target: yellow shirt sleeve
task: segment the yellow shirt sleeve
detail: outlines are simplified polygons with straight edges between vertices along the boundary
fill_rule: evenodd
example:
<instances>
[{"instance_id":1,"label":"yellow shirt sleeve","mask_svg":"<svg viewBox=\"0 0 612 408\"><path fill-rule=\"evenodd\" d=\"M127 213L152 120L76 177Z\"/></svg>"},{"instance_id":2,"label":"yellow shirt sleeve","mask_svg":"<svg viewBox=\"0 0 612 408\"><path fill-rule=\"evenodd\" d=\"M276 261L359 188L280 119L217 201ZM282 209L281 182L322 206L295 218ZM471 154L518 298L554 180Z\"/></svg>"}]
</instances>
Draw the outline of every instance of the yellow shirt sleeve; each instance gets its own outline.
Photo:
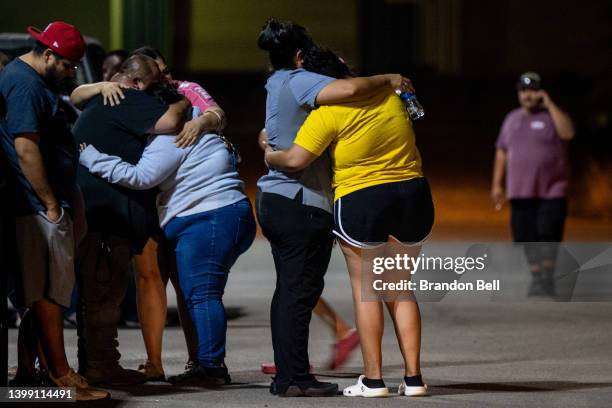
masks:
<instances>
[{"instance_id":1,"label":"yellow shirt sleeve","mask_svg":"<svg viewBox=\"0 0 612 408\"><path fill-rule=\"evenodd\" d=\"M332 110L332 106L323 106L311 112L301 127L294 141L294 143L300 146L314 154L320 156L328 147L337 135L337 131L335 119Z\"/></svg>"}]
</instances>

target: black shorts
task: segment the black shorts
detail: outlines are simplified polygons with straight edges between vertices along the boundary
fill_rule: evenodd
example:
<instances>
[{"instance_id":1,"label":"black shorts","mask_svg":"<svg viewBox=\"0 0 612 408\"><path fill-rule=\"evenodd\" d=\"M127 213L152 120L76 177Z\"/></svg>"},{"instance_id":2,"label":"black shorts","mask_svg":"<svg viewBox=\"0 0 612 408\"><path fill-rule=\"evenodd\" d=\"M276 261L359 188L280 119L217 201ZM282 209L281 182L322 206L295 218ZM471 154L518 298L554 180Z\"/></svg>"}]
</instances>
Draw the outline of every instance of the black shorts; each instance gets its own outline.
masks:
<instances>
[{"instance_id":1,"label":"black shorts","mask_svg":"<svg viewBox=\"0 0 612 408\"><path fill-rule=\"evenodd\" d=\"M430 188L426 179L422 177L406 181L382 184L369 187L356 191L338 199L334 205L334 234L350 245L363 248L371 247L383 244L391 237L406 245L417 245L424 241L432 229L434 218L434 208Z\"/></svg>"}]
</instances>

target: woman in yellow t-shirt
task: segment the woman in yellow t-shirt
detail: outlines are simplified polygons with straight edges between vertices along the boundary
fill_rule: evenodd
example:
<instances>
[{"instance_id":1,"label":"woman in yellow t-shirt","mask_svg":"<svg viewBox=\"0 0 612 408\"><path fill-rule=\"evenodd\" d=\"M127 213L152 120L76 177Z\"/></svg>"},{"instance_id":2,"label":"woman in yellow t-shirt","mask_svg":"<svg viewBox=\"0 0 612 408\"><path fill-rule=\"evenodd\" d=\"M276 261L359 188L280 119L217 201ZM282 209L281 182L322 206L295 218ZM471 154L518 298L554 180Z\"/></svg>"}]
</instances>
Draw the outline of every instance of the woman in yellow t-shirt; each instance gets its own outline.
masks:
<instances>
[{"instance_id":1,"label":"woman in yellow t-shirt","mask_svg":"<svg viewBox=\"0 0 612 408\"><path fill-rule=\"evenodd\" d=\"M345 396L382 397L389 393L382 379L382 361L381 344L384 325L383 300L393 319L396 334L405 363L405 376L400 386L399 393L408 396L426 395L427 389L420 374L420 312L412 293L406 289L395 291L383 286L385 275L362 272L372 267L375 258L416 257L433 224L434 212L429 186L421 171L421 158L415 143L415 136L401 100L392 92L382 92L363 101L319 107L311 112L299 131L293 145L287 150L274 151L270 146L266 150L266 161L270 166L286 172L299 171L306 167L322 154L330 154L334 173L333 181L335 234L345 257L351 280L357 326L361 342L365 373L360 376L356 384L343 390ZM329 50L316 48L305 54L305 68L311 71L334 77L346 77L350 72L344 62ZM399 301L400 296L407 296L409 301ZM410 278L410 272L405 270L406 278Z\"/></svg>"}]
</instances>

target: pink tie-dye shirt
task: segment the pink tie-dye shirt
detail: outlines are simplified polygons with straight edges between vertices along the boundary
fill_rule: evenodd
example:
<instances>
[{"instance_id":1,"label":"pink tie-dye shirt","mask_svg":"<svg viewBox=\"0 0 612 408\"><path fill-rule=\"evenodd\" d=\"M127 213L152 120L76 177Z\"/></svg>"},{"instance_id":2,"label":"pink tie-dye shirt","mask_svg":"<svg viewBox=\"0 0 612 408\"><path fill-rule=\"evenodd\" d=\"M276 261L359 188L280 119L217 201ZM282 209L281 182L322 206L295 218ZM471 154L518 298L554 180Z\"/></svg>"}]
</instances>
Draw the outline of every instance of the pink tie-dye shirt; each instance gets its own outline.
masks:
<instances>
[{"instance_id":1,"label":"pink tie-dye shirt","mask_svg":"<svg viewBox=\"0 0 612 408\"><path fill-rule=\"evenodd\" d=\"M193 107L198 107L203 114L208 108L213 106L217 106L217 104L207 91L199 85L197 83L185 81L173 81L173 83L177 88L178 92L190 101Z\"/></svg>"}]
</instances>

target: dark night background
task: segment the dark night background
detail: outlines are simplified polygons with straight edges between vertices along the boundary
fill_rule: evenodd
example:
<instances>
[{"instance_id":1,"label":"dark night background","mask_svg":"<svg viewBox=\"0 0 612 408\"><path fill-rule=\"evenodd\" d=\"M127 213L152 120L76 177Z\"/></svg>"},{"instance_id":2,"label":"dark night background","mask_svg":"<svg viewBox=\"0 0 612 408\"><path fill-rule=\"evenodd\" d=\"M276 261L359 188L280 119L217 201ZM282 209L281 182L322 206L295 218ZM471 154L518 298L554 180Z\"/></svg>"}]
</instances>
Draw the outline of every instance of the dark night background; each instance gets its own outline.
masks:
<instances>
[{"instance_id":1,"label":"dark night background","mask_svg":"<svg viewBox=\"0 0 612 408\"><path fill-rule=\"evenodd\" d=\"M211 0L114 0L94 2L28 0L0 5L0 31L24 32L29 23L43 28L49 21L64 20L75 24L86 35L97 38L106 50L121 47L129 50L145 43L162 49L170 61L175 78L196 81L206 88L226 111L229 121L225 134L238 144L244 160L241 170L252 196L257 178L266 171L255 139L264 122L267 63L265 54L256 48L256 37L267 16L290 19L308 27L315 40L336 49L361 75L399 71L412 79L427 115L415 124L417 142L423 158L425 172L431 181L438 215L433 237L453 239L509 239L507 209L495 213L488 196L495 140L505 113L517 106L514 82L523 71L537 71L542 75L544 88L575 119L577 136L570 146L572 170L568 239L610 240L612 232L612 135L610 130L612 85L612 2L601 0L565 1L409 0L267 1L229 0L222 3Z\"/></svg>"}]
</instances>

